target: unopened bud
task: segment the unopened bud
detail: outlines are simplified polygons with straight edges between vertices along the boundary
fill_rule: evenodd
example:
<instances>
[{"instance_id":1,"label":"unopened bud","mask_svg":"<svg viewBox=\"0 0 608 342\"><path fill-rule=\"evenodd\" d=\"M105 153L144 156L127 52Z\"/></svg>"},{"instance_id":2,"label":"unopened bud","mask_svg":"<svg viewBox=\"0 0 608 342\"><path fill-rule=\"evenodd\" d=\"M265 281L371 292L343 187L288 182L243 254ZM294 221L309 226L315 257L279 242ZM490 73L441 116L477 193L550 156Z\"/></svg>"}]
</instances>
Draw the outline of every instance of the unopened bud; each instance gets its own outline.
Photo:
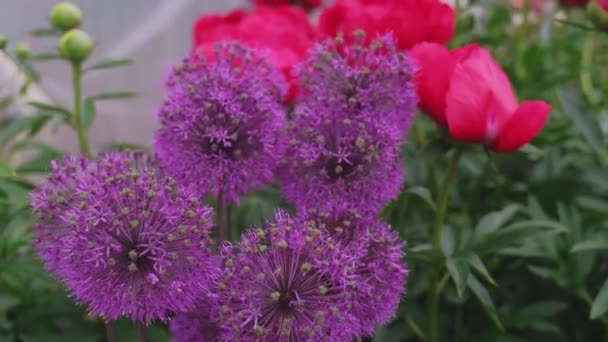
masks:
<instances>
[{"instance_id":1,"label":"unopened bud","mask_svg":"<svg viewBox=\"0 0 608 342\"><path fill-rule=\"evenodd\" d=\"M62 56L63 57L73 62L79 63L85 60L92 53L94 45L92 40L88 34L78 29L73 29L63 34L59 41L59 51Z\"/></svg>"},{"instance_id":2,"label":"unopened bud","mask_svg":"<svg viewBox=\"0 0 608 342\"><path fill-rule=\"evenodd\" d=\"M49 17L52 26L63 31L66 31L80 26L82 22L83 18L83 14L79 7L71 3L67 2L60 2L53 7L50 12Z\"/></svg>"},{"instance_id":3,"label":"unopened bud","mask_svg":"<svg viewBox=\"0 0 608 342\"><path fill-rule=\"evenodd\" d=\"M24 42L21 42L16 45L15 49L15 53L16 57L20 60L24 60L28 58L30 54L30 48L28 44Z\"/></svg>"}]
</instances>

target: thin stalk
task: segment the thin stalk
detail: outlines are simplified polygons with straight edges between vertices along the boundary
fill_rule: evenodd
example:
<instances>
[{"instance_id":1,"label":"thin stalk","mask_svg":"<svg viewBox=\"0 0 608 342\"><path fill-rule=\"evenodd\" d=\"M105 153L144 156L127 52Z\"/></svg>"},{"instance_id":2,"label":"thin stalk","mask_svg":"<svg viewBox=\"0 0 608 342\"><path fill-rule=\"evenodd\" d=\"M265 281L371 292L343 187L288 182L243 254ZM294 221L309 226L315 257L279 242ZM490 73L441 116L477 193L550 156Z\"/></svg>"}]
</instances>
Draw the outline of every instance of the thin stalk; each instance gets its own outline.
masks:
<instances>
[{"instance_id":1,"label":"thin stalk","mask_svg":"<svg viewBox=\"0 0 608 342\"><path fill-rule=\"evenodd\" d=\"M140 323L138 326L138 333L139 331L138 337L138 341L141 342L147 342L147 334L146 327L145 325Z\"/></svg>"},{"instance_id":2,"label":"thin stalk","mask_svg":"<svg viewBox=\"0 0 608 342\"><path fill-rule=\"evenodd\" d=\"M224 219L224 208L223 197L221 193L220 193L217 198L216 211L216 221L217 225L218 239L219 241L223 241L227 239L227 234L226 227Z\"/></svg>"},{"instance_id":3,"label":"thin stalk","mask_svg":"<svg viewBox=\"0 0 608 342\"><path fill-rule=\"evenodd\" d=\"M74 129L77 133L80 150L86 157L91 157L91 153L88 140L87 131L85 127L83 127L82 120L82 95L81 90L82 68L81 63L71 62L72 76L73 98L73 115L72 122Z\"/></svg>"},{"instance_id":4,"label":"thin stalk","mask_svg":"<svg viewBox=\"0 0 608 342\"><path fill-rule=\"evenodd\" d=\"M232 205L230 204L226 204L225 208L226 224L228 236L229 241L234 241L238 239L236 228L234 226L232 220Z\"/></svg>"},{"instance_id":5,"label":"thin stalk","mask_svg":"<svg viewBox=\"0 0 608 342\"><path fill-rule=\"evenodd\" d=\"M104 324L105 325L106 339L107 342L116 342L115 335L113 327L112 322L108 321L105 321Z\"/></svg>"},{"instance_id":6,"label":"thin stalk","mask_svg":"<svg viewBox=\"0 0 608 342\"><path fill-rule=\"evenodd\" d=\"M436 214L432 232L432 244L434 255L438 256L441 252L440 243L446 215L450 186L455 179L457 174L459 162L464 152L463 148L457 147L453 154L449 163L447 172L439 189L436 202ZM445 283L441 276L442 264L437 262L437 258L434 263L433 271L431 273L431 292L428 304L429 330L427 335L430 342L436 342L439 340L438 319L438 312L440 292Z\"/></svg>"}]
</instances>

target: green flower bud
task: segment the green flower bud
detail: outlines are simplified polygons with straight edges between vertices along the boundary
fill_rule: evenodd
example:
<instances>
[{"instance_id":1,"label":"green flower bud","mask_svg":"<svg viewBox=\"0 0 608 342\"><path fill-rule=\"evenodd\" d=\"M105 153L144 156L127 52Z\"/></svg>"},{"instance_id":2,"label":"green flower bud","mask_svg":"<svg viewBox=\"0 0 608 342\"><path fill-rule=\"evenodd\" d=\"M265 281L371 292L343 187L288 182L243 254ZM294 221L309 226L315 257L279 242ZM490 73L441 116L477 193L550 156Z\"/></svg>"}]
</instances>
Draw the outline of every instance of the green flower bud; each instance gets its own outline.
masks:
<instances>
[{"instance_id":1,"label":"green flower bud","mask_svg":"<svg viewBox=\"0 0 608 342\"><path fill-rule=\"evenodd\" d=\"M0 50L4 50L7 44L7 39L5 35L1 34L0 35Z\"/></svg>"},{"instance_id":2,"label":"green flower bud","mask_svg":"<svg viewBox=\"0 0 608 342\"><path fill-rule=\"evenodd\" d=\"M79 63L85 60L90 55L93 50L94 45L92 40L88 34L81 30L77 29L73 29L63 34L59 41L59 51L62 57L70 60L70 61Z\"/></svg>"},{"instance_id":3,"label":"green flower bud","mask_svg":"<svg viewBox=\"0 0 608 342\"><path fill-rule=\"evenodd\" d=\"M30 45L24 42L19 42L15 47L15 53L16 57L20 60L24 60L28 58L30 54Z\"/></svg>"},{"instance_id":4,"label":"green flower bud","mask_svg":"<svg viewBox=\"0 0 608 342\"><path fill-rule=\"evenodd\" d=\"M83 16L82 11L75 5L71 3L67 2L62 2L55 5L51 10L49 16L50 21L53 27L57 28L64 31L79 27L82 22Z\"/></svg>"},{"instance_id":5,"label":"green flower bud","mask_svg":"<svg viewBox=\"0 0 608 342\"><path fill-rule=\"evenodd\" d=\"M598 30L607 31L608 33L608 8L604 8L603 4L600 4L599 0L592 0L587 6L587 14L589 18L594 25Z\"/></svg>"}]
</instances>

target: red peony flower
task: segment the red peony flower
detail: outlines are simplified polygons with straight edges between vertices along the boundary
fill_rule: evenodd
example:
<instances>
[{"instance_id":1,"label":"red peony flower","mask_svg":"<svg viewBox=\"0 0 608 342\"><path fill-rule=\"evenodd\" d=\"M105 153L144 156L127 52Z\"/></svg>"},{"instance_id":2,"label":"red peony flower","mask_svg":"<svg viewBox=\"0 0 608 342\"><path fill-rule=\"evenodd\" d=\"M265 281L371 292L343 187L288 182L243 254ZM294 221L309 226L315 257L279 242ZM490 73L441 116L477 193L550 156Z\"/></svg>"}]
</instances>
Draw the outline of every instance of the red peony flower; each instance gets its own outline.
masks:
<instances>
[{"instance_id":1,"label":"red peony flower","mask_svg":"<svg viewBox=\"0 0 608 342\"><path fill-rule=\"evenodd\" d=\"M269 6L286 5L297 5L303 7L307 9L313 9L322 5L323 0L252 0L253 3L258 6L263 5Z\"/></svg>"},{"instance_id":2,"label":"red peony flower","mask_svg":"<svg viewBox=\"0 0 608 342\"><path fill-rule=\"evenodd\" d=\"M542 129L551 109L550 105L543 101L526 101L519 105L507 76L488 51L474 44L451 51L437 43L423 43L414 47L410 52L412 57L417 60L420 69L416 81L420 100L419 107L440 125L447 127L453 138L466 142L482 144L498 152L510 152L516 150L533 139Z\"/></svg>"},{"instance_id":3,"label":"red peony flower","mask_svg":"<svg viewBox=\"0 0 608 342\"><path fill-rule=\"evenodd\" d=\"M210 51L215 43L226 40L236 40L244 45L265 50L269 53L268 61L282 71L290 83L290 87L287 97L287 102L292 102L297 94L297 87L293 67L306 57L307 51L318 36L316 31L312 26L305 12L300 8L283 5L282 6L272 7L261 6L250 12L238 9L225 15L213 14L200 17L195 23L193 29L193 41L194 47L203 51Z\"/></svg>"},{"instance_id":4,"label":"red peony flower","mask_svg":"<svg viewBox=\"0 0 608 342\"><path fill-rule=\"evenodd\" d=\"M580 6L585 5L590 1L588 0L561 0L561 2L563 5L572 6Z\"/></svg>"},{"instance_id":5,"label":"red peony flower","mask_svg":"<svg viewBox=\"0 0 608 342\"><path fill-rule=\"evenodd\" d=\"M399 48L407 49L421 42L436 42L445 45L455 34L455 12L450 6L437 0L337 0L333 5L324 9L321 15L319 27L322 33L329 36L334 36L339 33L343 33L348 37L353 31L361 29L366 31L368 39L372 39L381 34L392 31L397 39Z\"/></svg>"}]
</instances>

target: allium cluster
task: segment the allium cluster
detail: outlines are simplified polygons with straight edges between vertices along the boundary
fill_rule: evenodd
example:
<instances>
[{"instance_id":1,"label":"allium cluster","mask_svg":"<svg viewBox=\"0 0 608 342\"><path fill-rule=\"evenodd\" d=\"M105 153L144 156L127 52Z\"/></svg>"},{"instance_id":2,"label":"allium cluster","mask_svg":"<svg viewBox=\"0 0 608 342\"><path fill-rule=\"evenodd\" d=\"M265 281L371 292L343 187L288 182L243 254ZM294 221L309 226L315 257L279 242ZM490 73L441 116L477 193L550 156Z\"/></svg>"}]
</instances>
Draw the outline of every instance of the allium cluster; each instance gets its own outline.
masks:
<instances>
[{"instance_id":1,"label":"allium cluster","mask_svg":"<svg viewBox=\"0 0 608 342\"><path fill-rule=\"evenodd\" d=\"M161 172L148 159L132 154L111 153L90 162L80 158L77 166L81 170L70 175L71 182L52 181L44 188L47 193L62 193L62 187L70 182L69 201L64 201L64 206L54 211L55 225L65 227L54 239L46 238L44 229L37 229L36 245L48 245L42 251L54 250L58 253L51 265L77 301L87 305L90 313L111 321L122 316L147 324L154 320L165 320L174 312L194 310L197 297L207 289L208 271L215 263L208 237L211 228L212 210L203 204L199 196L185 188L177 185L175 181ZM70 158L55 170L74 167L74 159ZM46 197L52 202L58 200L56 196L45 197L36 192L33 197L40 202ZM47 208L54 204L38 204L36 208ZM61 186L50 192L53 184ZM44 211L36 210L44 217Z\"/></svg>"},{"instance_id":2,"label":"allium cluster","mask_svg":"<svg viewBox=\"0 0 608 342\"><path fill-rule=\"evenodd\" d=\"M222 340L229 341L350 341L357 335L356 317L353 312L353 290L357 284L354 272L355 261L353 252L333 239L313 224L307 224L304 220L292 218L279 211L276 215L276 222L268 223L264 229L250 230L243 235L241 240L236 246L226 245L222 248L223 267L217 282Z\"/></svg>"},{"instance_id":3,"label":"allium cluster","mask_svg":"<svg viewBox=\"0 0 608 342\"><path fill-rule=\"evenodd\" d=\"M286 117L282 103L286 89L282 76L266 63L262 55L253 50L234 43L218 44L213 55L204 56L194 53L184 60L183 64L175 68L166 83L168 90L167 98L159 113L161 127L156 135L156 150L158 157L168 173L181 183L195 186L200 193L209 192L227 202L238 203L240 195L247 193L250 188L255 188L270 181L284 151L283 129Z\"/></svg>"},{"instance_id":4,"label":"allium cluster","mask_svg":"<svg viewBox=\"0 0 608 342\"><path fill-rule=\"evenodd\" d=\"M404 243L389 225L376 219L369 215L362 215L355 210L347 210L328 212L322 212L311 210L306 214L309 224L314 224L320 229L328 233L356 253L356 262L355 273L358 279L357 286L354 290L353 311L358 321L359 334L371 336L377 327L390 321L394 314L405 291L405 283L408 272L404 260Z\"/></svg>"},{"instance_id":5,"label":"allium cluster","mask_svg":"<svg viewBox=\"0 0 608 342\"><path fill-rule=\"evenodd\" d=\"M300 74L302 93L295 109L294 117L288 127L288 150L282 163L280 175L285 197L301 211L332 199L344 201L353 209L378 210L399 193L403 178L402 162L399 158L400 147L413 120L413 109L415 105L415 90L412 82L413 66L406 56L398 51L391 36L384 36L366 48L363 34L359 31L356 35L355 43L351 45L344 44L343 39L329 40L313 49L310 58L301 68Z\"/></svg>"}]
</instances>

